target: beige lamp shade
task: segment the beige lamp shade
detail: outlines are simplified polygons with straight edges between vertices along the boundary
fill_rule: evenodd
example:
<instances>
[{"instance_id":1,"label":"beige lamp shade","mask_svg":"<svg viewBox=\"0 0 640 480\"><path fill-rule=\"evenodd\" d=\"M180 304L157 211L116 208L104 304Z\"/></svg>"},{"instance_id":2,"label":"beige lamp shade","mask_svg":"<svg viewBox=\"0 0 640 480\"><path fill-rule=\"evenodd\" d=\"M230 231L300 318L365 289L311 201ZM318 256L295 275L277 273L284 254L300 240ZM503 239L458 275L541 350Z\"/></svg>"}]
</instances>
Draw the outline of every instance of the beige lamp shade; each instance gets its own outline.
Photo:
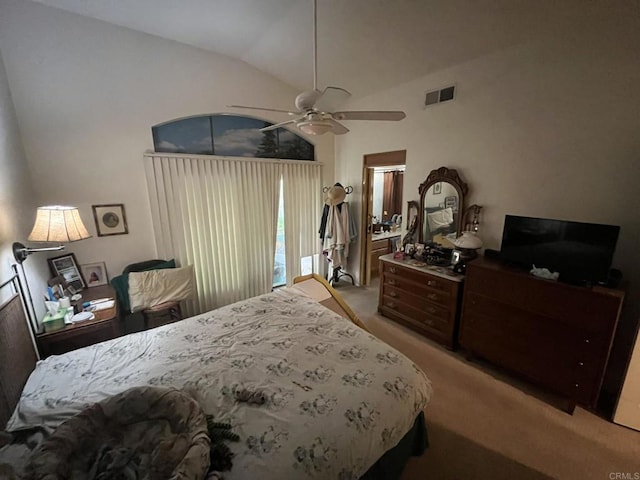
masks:
<instances>
[{"instance_id":1,"label":"beige lamp shade","mask_svg":"<svg viewBox=\"0 0 640 480\"><path fill-rule=\"evenodd\" d=\"M38 208L34 226L28 238L29 241L40 242L54 242L65 243L85 239L91 237L81 219L78 209L74 207L64 206L44 206Z\"/></svg>"},{"instance_id":2,"label":"beige lamp shade","mask_svg":"<svg viewBox=\"0 0 640 480\"><path fill-rule=\"evenodd\" d=\"M460 237L459 237L453 242L456 247L462 249L466 249L473 250L482 248L482 240L477 236L475 232L468 231L464 231Z\"/></svg>"}]
</instances>

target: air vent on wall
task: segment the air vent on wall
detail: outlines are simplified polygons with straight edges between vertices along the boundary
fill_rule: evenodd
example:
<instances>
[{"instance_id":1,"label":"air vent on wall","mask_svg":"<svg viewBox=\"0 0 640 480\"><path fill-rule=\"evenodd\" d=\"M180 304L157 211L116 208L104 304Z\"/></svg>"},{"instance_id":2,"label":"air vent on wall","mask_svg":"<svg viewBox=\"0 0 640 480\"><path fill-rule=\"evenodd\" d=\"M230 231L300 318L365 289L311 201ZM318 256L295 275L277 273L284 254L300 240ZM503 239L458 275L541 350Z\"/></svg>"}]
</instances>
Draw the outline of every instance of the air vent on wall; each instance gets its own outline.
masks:
<instances>
[{"instance_id":1,"label":"air vent on wall","mask_svg":"<svg viewBox=\"0 0 640 480\"><path fill-rule=\"evenodd\" d=\"M455 85L432 91L426 93L425 102L425 106L428 106L449 101L454 100L455 96Z\"/></svg>"}]
</instances>

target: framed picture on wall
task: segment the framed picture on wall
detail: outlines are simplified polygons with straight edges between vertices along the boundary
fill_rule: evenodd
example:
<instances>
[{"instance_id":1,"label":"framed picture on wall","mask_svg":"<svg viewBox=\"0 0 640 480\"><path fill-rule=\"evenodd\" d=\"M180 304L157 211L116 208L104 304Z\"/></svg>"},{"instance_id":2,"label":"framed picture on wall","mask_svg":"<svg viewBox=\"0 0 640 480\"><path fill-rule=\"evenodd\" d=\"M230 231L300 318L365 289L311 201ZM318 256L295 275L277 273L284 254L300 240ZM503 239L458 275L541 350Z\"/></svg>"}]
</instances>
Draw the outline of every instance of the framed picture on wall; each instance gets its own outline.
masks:
<instances>
[{"instance_id":1,"label":"framed picture on wall","mask_svg":"<svg viewBox=\"0 0 640 480\"><path fill-rule=\"evenodd\" d=\"M92 207L98 236L104 236L128 234L128 229L125 211L124 204L104 204L102 205L93 205Z\"/></svg>"},{"instance_id":2,"label":"framed picture on wall","mask_svg":"<svg viewBox=\"0 0 640 480\"><path fill-rule=\"evenodd\" d=\"M445 208L452 208L453 212L457 211L457 197L455 196L449 196L445 197Z\"/></svg>"},{"instance_id":3,"label":"framed picture on wall","mask_svg":"<svg viewBox=\"0 0 640 480\"><path fill-rule=\"evenodd\" d=\"M92 287L97 286L104 285L108 284L108 279L106 270L106 266L104 262L95 262L97 263L85 264L81 265L82 274L86 281L88 287Z\"/></svg>"},{"instance_id":4,"label":"framed picture on wall","mask_svg":"<svg viewBox=\"0 0 640 480\"><path fill-rule=\"evenodd\" d=\"M86 288L86 283L82 275L75 257L74 253L69 253L64 255L48 259L48 261L53 277L62 276L66 282L68 286L76 290L81 290Z\"/></svg>"},{"instance_id":5,"label":"framed picture on wall","mask_svg":"<svg viewBox=\"0 0 640 480\"><path fill-rule=\"evenodd\" d=\"M433 185L433 193L434 195L441 194L442 188L442 182L438 182Z\"/></svg>"}]
</instances>

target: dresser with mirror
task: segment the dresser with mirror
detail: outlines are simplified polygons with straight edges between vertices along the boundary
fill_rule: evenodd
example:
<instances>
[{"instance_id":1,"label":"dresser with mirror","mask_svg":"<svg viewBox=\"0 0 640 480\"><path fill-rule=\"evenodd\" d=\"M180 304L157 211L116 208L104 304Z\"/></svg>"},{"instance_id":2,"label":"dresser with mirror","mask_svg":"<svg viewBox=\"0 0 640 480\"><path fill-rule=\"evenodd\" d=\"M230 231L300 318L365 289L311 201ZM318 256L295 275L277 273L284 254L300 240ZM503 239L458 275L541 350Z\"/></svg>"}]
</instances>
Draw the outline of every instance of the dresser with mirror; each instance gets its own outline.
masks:
<instances>
[{"instance_id":1,"label":"dresser with mirror","mask_svg":"<svg viewBox=\"0 0 640 480\"><path fill-rule=\"evenodd\" d=\"M418 332L452 349L456 344L461 296L464 276L454 272L450 264L450 255L457 237L461 235L466 220L465 199L469 188L455 169L441 167L432 171L419 188L419 202L411 202L410 206L418 210L409 220L415 216L415 223L403 240L404 246L416 244L421 248L411 256L384 255L380 257L380 271L381 275L378 310L381 314ZM429 256L421 250L426 246L432 246L434 251L441 249L442 256Z\"/></svg>"}]
</instances>

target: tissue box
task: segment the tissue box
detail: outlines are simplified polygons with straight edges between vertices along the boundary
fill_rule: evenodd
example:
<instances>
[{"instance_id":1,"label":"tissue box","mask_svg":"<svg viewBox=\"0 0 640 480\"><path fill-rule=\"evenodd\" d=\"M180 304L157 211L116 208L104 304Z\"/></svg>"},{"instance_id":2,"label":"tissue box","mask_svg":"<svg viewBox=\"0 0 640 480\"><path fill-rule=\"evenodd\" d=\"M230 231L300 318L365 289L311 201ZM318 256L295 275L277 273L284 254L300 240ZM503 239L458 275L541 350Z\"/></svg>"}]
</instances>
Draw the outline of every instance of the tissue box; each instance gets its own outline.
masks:
<instances>
[{"instance_id":1,"label":"tissue box","mask_svg":"<svg viewBox=\"0 0 640 480\"><path fill-rule=\"evenodd\" d=\"M63 309L52 315L48 313L45 316L42 321L45 333L57 330L64 328L65 324L65 316L67 312L66 309Z\"/></svg>"}]
</instances>

